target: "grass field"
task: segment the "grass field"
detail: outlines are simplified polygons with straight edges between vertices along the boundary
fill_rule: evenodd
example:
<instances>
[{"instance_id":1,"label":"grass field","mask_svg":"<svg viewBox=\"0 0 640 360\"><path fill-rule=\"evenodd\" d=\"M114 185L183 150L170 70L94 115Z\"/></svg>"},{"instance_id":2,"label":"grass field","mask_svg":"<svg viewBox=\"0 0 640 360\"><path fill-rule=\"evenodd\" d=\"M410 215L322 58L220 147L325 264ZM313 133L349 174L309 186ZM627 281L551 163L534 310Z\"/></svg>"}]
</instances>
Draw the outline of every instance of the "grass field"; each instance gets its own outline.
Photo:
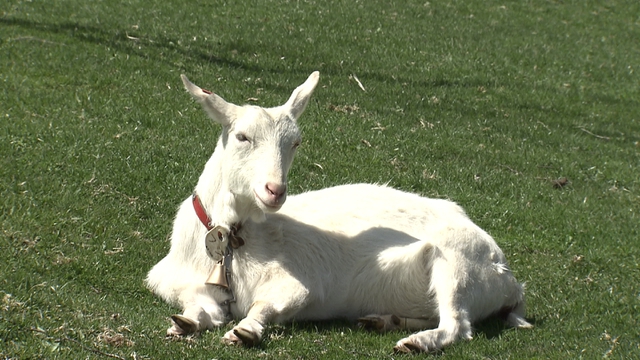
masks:
<instances>
[{"instance_id":1,"label":"grass field","mask_svg":"<svg viewBox=\"0 0 640 360\"><path fill-rule=\"evenodd\" d=\"M506 254L517 277L528 284L528 319L536 325L530 332L507 329L494 320L477 325L473 341L457 343L434 356L451 359L606 358L640 358L640 1L339 1L246 1L235 4L218 1L153 1L5 0L0 6L0 358L230 359L235 358L294 359L395 358L391 346L405 334L371 335L346 322L300 323L270 326L263 345L251 349L227 348L218 340L229 327L181 340L164 339L170 315L178 311L152 295L142 284L147 271L169 251L167 238L178 204L190 194L213 147L219 131L182 88L179 73L233 102L272 106L280 104L313 70L321 71L321 82L300 124L305 137L289 177L293 193L346 183L387 182L400 189L457 201L478 224L494 236Z\"/></svg>"}]
</instances>

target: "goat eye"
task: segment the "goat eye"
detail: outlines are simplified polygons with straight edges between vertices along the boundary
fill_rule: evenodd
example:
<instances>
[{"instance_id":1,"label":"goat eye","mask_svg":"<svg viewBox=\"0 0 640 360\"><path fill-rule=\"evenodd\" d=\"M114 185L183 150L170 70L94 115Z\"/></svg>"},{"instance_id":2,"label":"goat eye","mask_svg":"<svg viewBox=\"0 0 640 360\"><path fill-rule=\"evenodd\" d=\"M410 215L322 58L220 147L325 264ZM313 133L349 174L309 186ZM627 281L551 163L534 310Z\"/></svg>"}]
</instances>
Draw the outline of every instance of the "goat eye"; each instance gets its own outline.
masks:
<instances>
[{"instance_id":1,"label":"goat eye","mask_svg":"<svg viewBox=\"0 0 640 360\"><path fill-rule=\"evenodd\" d=\"M299 147L301 143L300 141L296 141L293 145L294 150L295 149Z\"/></svg>"},{"instance_id":2,"label":"goat eye","mask_svg":"<svg viewBox=\"0 0 640 360\"><path fill-rule=\"evenodd\" d=\"M239 134L236 134L236 139L241 142L246 142L250 140L246 137L247 136L241 133L237 133Z\"/></svg>"}]
</instances>

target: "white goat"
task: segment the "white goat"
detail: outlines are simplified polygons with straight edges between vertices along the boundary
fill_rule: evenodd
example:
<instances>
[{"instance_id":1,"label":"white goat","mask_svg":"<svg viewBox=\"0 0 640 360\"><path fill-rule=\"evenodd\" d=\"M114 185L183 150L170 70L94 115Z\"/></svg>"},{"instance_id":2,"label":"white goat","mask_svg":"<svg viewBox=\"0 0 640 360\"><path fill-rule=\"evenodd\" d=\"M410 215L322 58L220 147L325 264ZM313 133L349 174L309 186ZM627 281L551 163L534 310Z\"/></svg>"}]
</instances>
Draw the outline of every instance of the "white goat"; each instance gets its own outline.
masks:
<instances>
[{"instance_id":1,"label":"white goat","mask_svg":"<svg viewBox=\"0 0 640 360\"><path fill-rule=\"evenodd\" d=\"M167 331L169 335L182 335L221 326L232 317L243 319L222 337L226 344L254 345L260 343L266 323L296 320L320 320L342 318L357 320L362 327L382 331L402 329L419 331L396 342L395 351L435 351L459 339L471 339L471 324L493 315L502 315L511 326L525 328L532 327L524 318L524 289L510 272L504 254L492 238L469 219L458 205L447 200L431 199L381 186L364 184L340 186L293 196L283 205L286 194L286 178L300 137L296 121L303 111L319 79L315 71L305 83L298 87L283 106L267 109L254 106L237 107L181 78L187 89L223 129L216 148L197 184L194 197L184 201L175 218L170 253L149 271L146 281L149 288L168 302L184 309L183 315L172 315L173 325ZM229 290L208 281L221 256L207 251L205 241L208 227L218 233L214 241L231 239L224 259L228 272Z\"/></svg>"}]
</instances>

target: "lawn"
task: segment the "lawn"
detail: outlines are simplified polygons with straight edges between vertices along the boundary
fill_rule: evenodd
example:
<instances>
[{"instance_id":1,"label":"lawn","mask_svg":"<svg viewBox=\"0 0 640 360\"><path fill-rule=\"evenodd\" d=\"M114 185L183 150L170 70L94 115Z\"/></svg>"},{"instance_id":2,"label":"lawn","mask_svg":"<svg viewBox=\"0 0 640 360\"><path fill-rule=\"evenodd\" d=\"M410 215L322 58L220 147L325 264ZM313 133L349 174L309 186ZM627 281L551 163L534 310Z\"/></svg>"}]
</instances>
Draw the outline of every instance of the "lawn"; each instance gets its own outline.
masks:
<instances>
[{"instance_id":1,"label":"lawn","mask_svg":"<svg viewBox=\"0 0 640 360\"><path fill-rule=\"evenodd\" d=\"M0 10L0 359L46 358L199 359L263 358L276 359L405 358L392 352L393 343L407 334L370 334L347 322L301 323L269 326L264 344L254 349L227 348L218 340L230 326L184 339L164 339L170 315L179 311L152 295L143 285L145 274L169 249L168 236L178 204L191 193L220 132L183 89L179 74L233 102L277 106L314 70L320 70L321 81L300 123L304 138L289 177L293 194L345 183L376 182L433 197L452 199L464 207L474 221L494 236L507 255L516 277L527 284L528 318L536 327L532 330L513 330L491 320L477 325L472 342L460 342L432 356L451 359L608 358L640 358L640 1L332 1L157 1L4 0Z\"/></svg>"}]
</instances>

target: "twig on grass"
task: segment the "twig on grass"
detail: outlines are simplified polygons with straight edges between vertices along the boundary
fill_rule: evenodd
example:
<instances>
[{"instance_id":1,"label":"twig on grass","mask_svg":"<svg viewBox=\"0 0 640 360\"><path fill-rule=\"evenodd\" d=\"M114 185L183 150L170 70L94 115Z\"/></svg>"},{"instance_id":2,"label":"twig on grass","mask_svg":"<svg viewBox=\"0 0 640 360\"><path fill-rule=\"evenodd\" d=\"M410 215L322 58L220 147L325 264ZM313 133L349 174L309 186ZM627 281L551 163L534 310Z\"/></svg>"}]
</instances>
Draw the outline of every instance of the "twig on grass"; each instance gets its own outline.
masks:
<instances>
[{"instance_id":1,"label":"twig on grass","mask_svg":"<svg viewBox=\"0 0 640 360\"><path fill-rule=\"evenodd\" d=\"M355 74L353 74L349 77L352 78L353 78L361 89L362 90L365 92L366 92L366 90L363 85Z\"/></svg>"},{"instance_id":2,"label":"twig on grass","mask_svg":"<svg viewBox=\"0 0 640 360\"><path fill-rule=\"evenodd\" d=\"M521 175L522 173L517 170L510 167L506 165L501 164L500 166L507 169L513 173L515 175Z\"/></svg>"},{"instance_id":3,"label":"twig on grass","mask_svg":"<svg viewBox=\"0 0 640 360\"><path fill-rule=\"evenodd\" d=\"M599 135L595 134L588 130L583 127L577 127L581 130L588 134L600 139L609 140L610 140L610 137Z\"/></svg>"},{"instance_id":4,"label":"twig on grass","mask_svg":"<svg viewBox=\"0 0 640 360\"><path fill-rule=\"evenodd\" d=\"M538 121L536 122L542 125L542 126L546 128L549 132L550 133L552 132L550 128L544 123L540 121Z\"/></svg>"}]
</instances>

